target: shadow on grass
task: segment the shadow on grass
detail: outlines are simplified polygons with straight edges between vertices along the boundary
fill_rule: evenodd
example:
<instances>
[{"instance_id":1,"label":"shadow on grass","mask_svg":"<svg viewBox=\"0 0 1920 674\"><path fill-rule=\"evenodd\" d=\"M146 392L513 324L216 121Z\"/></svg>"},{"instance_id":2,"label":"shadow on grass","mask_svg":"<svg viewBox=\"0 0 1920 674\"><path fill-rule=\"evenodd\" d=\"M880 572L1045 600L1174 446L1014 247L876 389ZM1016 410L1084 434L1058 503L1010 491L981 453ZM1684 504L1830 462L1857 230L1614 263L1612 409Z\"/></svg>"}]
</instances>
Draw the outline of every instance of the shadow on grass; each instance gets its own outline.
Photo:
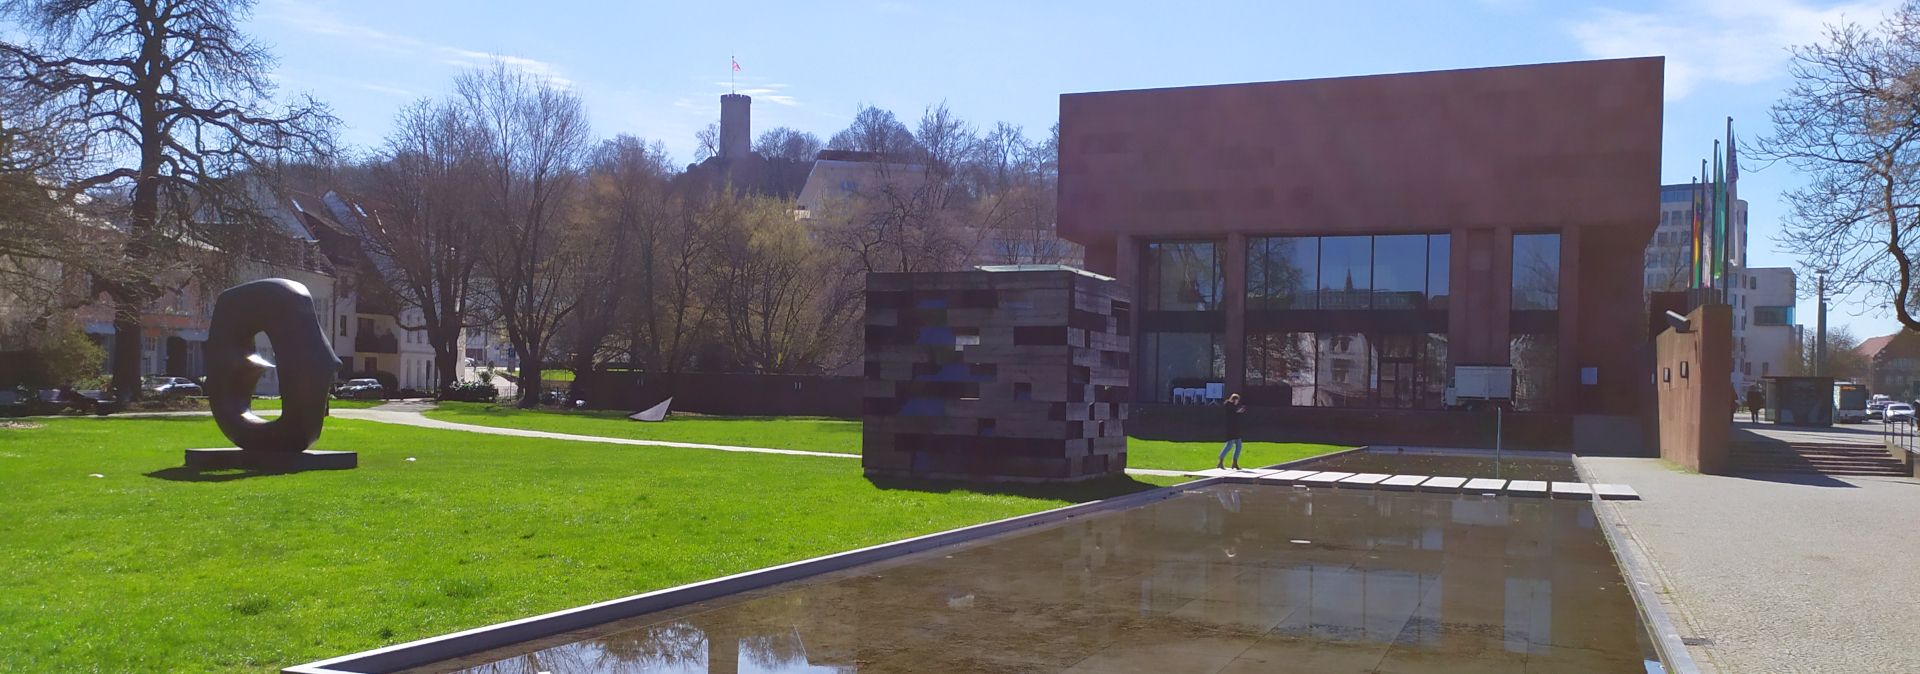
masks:
<instances>
[{"instance_id":1,"label":"shadow on grass","mask_svg":"<svg viewBox=\"0 0 1920 674\"><path fill-rule=\"evenodd\" d=\"M1158 488L1162 486L1136 480L1130 476L1121 475L1063 484L1012 482L977 482L957 480L943 480L872 477L866 479L875 487L884 490L904 490L937 493L967 492L988 495L1003 495L1037 499L1058 500L1076 503L1106 499Z\"/></svg>"},{"instance_id":2,"label":"shadow on grass","mask_svg":"<svg viewBox=\"0 0 1920 674\"><path fill-rule=\"evenodd\" d=\"M224 482L259 477L286 475L312 471L289 470L227 469L201 469L182 466L144 473L148 477L179 482Z\"/></svg>"}]
</instances>

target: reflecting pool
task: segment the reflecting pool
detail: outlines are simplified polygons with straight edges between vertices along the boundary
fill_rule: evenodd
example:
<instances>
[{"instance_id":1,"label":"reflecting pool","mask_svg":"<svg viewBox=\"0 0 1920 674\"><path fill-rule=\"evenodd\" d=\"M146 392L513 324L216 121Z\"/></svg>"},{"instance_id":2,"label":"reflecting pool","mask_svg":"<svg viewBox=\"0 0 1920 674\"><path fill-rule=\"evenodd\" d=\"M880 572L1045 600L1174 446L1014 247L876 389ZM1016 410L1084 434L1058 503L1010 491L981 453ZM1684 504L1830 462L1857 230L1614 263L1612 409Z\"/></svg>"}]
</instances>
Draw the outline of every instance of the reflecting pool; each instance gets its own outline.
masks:
<instances>
[{"instance_id":1,"label":"reflecting pool","mask_svg":"<svg viewBox=\"0 0 1920 674\"><path fill-rule=\"evenodd\" d=\"M1358 490L1226 485L1193 490L1150 505L1113 511L832 573L640 617L419 670L503 673L696 672L1644 672L1654 668L1635 607L1587 502Z\"/></svg>"}]
</instances>

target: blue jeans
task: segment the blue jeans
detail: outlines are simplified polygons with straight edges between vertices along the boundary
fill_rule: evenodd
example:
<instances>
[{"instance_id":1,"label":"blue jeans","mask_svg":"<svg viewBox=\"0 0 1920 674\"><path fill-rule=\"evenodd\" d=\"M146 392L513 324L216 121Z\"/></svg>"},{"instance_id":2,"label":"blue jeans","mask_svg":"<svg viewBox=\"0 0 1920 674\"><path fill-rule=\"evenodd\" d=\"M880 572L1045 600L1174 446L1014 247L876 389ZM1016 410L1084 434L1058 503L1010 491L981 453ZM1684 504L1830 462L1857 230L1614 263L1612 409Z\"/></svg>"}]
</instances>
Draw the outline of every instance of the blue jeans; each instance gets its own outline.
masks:
<instances>
[{"instance_id":1,"label":"blue jeans","mask_svg":"<svg viewBox=\"0 0 1920 674\"><path fill-rule=\"evenodd\" d=\"M1238 466L1240 455L1243 448L1243 441L1239 438L1234 438L1226 441L1216 463L1218 465L1224 465L1229 451L1233 453L1233 465Z\"/></svg>"}]
</instances>

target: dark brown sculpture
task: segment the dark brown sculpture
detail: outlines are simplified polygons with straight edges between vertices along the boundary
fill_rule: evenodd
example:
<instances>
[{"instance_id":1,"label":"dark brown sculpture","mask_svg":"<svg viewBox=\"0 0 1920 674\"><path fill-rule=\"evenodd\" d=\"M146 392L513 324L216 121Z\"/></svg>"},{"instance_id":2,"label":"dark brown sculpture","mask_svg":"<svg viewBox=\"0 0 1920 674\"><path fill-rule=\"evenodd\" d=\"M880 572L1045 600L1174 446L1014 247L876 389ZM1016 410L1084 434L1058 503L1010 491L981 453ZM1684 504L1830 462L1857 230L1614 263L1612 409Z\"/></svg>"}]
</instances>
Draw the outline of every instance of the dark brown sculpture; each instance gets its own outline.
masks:
<instances>
[{"instance_id":1,"label":"dark brown sculpture","mask_svg":"<svg viewBox=\"0 0 1920 674\"><path fill-rule=\"evenodd\" d=\"M352 468L357 461L352 452L308 452L318 438L329 409L329 385L340 363L315 312L313 299L304 284L275 277L241 284L223 291L215 302L206 348L207 370L206 387L216 424L238 449L188 451L188 466L292 469L315 468ZM268 420L251 413L252 394L261 378L270 368L277 372L283 408L278 419ZM256 335L264 332L272 347L272 363L255 350Z\"/></svg>"}]
</instances>

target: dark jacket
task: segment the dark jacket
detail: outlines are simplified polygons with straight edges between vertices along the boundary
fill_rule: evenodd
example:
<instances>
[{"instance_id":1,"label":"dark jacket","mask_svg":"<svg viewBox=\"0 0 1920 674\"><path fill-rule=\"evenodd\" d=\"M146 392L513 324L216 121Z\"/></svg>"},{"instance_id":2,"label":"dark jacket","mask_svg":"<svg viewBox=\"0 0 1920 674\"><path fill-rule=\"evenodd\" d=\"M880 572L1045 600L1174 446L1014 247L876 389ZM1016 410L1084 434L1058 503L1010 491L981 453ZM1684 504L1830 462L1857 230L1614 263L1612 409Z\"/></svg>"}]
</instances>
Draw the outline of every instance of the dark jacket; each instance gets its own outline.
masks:
<instances>
[{"instance_id":1,"label":"dark jacket","mask_svg":"<svg viewBox=\"0 0 1920 674\"><path fill-rule=\"evenodd\" d=\"M1225 419L1223 424L1226 434L1226 439L1241 439L1241 418L1246 410L1245 404L1236 404L1223 401L1221 405Z\"/></svg>"}]
</instances>

